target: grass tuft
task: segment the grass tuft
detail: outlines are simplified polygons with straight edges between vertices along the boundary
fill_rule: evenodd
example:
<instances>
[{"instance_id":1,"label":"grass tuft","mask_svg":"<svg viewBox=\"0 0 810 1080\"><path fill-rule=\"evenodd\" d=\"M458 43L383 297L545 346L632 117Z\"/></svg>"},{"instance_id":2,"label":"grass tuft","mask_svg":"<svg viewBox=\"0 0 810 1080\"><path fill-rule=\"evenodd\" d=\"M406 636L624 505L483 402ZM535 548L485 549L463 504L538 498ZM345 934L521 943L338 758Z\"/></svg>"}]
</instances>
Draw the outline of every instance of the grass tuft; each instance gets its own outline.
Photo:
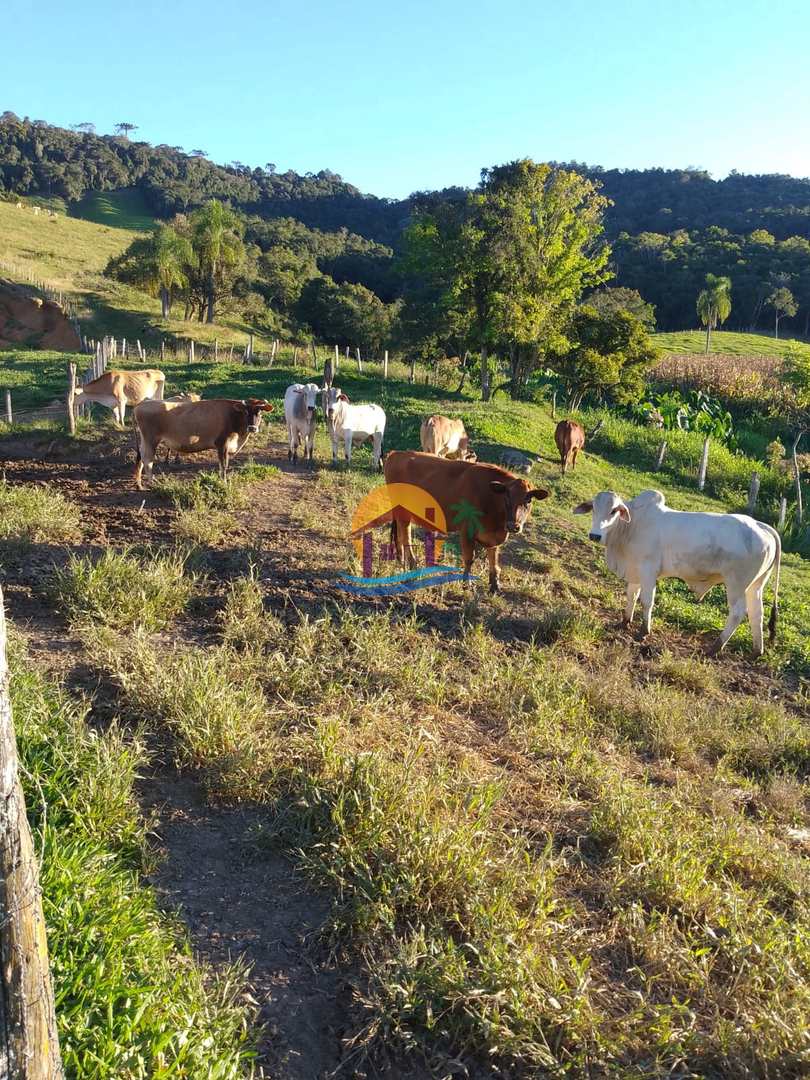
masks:
<instances>
[{"instance_id":1,"label":"grass tuft","mask_svg":"<svg viewBox=\"0 0 810 1080\"><path fill-rule=\"evenodd\" d=\"M71 543L81 538L82 533L78 508L59 493L46 488L30 485L11 485L3 479L0 483L0 540L24 543Z\"/></svg>"}]
</instances>

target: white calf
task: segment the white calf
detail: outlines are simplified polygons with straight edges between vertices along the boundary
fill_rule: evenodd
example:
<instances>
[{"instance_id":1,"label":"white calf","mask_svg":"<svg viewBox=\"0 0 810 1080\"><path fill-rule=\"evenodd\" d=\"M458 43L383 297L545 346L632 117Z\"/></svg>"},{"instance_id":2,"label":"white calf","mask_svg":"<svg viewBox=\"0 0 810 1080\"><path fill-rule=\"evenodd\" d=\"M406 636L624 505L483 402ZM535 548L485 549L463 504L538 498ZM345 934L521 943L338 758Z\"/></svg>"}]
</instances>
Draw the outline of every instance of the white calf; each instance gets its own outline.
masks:
<instances>
[{"instance_id":1,"label":"white calf","mask_svg":"<svg viewBox=\"0 0 810 1080\"><path fill-rule=\"evenodd\" d=\"M386 421L385 411L377 404L351 404L347 396L338 389L330 386L323 389L325 402L324 407L332 444L333 463L337 462L338 443L343 440L346 461L351 462L352 447L371 439L373 443L373 466L381 470L382 444Z\"/></svg>"},{"instance_id":2,"label":"white calf","mask_svg":"<svg viewBox=\"0 0 810 1080\"><path fill-rule=\"evenodd\" d=\"M715 585L722 582L726 588L730 615L711 651L719 652L748 614L756 656L763 653L763 591L775 565L776 571L773 602L769 624L771 645L775 637L782 544L776 530L745 515L678 511L666 507L663 493L647 489L626 504L614 492L604 491L573 509L575 514L592 513L590 539L605 545L607 566L627 583L625 624L630 625L639 595L642 603L644 635L649 634L657 580L671 576L685 581L699 600Z\"/></svg>"},{"instance_id":3,"label":"white calf","mask_svg":"<svg viewBox=\"0 0 810 1080\"><path fill-rule=\"evenodd\" d=\"M287 459L296 464L299 447L303 441L304 457L311 461L313 457L316 423L317 396L320 391L315 383L293 384L286 389L284 401L285 419L287 427L289 447Z\"/></svg>"}]
</instances>

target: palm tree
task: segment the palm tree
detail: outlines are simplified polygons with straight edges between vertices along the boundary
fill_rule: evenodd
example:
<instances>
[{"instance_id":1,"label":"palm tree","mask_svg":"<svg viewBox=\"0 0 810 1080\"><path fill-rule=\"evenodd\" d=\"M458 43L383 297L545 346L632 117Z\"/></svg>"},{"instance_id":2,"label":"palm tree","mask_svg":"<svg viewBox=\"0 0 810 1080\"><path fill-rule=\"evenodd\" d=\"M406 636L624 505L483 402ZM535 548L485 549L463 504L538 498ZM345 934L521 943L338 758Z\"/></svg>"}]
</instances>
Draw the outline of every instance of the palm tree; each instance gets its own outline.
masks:
<instances>
[{"instance_id":1,"label":"palm tree","mask_svg":"<svg viewBox=\"0 0 810 1080\"><path fill-rule=\"evenodd\" d=\"M161 302L163 319L168 318L171 310L173 288L184 288L188 282L186 269L193 259L193 250L190 242L169 226L164 225L159 227L154 240L154 273Z\"/></svg>"},{"instance_id":2,"label":"palm tree","mask_svg":"<svg viewBox=\"0 0 810 1080\"><path fill-rule=\"evenodd\" d=\"M466 500L450 505L450 510L454 512L452 519L452 524L457 527L460 532L465 530L469 539L474 539L480 530L483 516L481 511Z\"/></svg>"},{"instance_id":3,"label":"palm tree","mask_svg":"<svg viewBox=\"0 0 810 1080\"><path fill-rule=\"evenodd\" d=\"M238 265L244 257L244 249L241 238L244 227L238 215L218 200L211 200L191 216L193 246L199 260L201 274L205 284L207 315L207 322L214 323L216 299L221 277L224 270Z\"/></svg>"},{"instance_id":4,"label":"palm tree","mask_svg":"<svg viewBox=\"0 0 810 1080\"><path fill-rule=\"evenodd\" d=\"M706 277L706 287L699 295L697 302L697 312L701 320L702 324L706 326L706 343L705 354L709 354L710 349L711 331L716 328L717 324L725 322L731 311L731 299L730 294L732 285L731 278L724 276L719 276L709 273Z\"/></svg>"}]
</instances>

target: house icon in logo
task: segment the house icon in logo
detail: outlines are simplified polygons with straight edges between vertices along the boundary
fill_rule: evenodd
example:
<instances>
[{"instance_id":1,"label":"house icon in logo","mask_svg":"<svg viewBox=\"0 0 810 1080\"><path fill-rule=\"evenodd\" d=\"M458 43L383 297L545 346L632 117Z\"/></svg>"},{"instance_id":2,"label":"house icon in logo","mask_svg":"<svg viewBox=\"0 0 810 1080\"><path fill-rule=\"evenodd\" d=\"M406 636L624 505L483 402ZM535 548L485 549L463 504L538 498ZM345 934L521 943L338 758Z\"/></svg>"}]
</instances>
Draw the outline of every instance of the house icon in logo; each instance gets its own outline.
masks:
<instances>
[{"instance_id":1,"label":"house icon in logo","mask_svg":"<svg viewBox=\"0 0 810 1080\"><path fill-rule=\"evenodd\" d=\"M362 578L344 574L340 575L338 587L358 595L373 596L394 595L434 585L445 584L467 578L458 566L441 566L440 559L449 530L444 510L433 496L416 485L396 483L379 485L361 500L352 517L350 537L363 569ZM424 531L425 566L385 577L372 577L374 546L373 534L375 530L391 525L394 521L419 527ZM383 558L393 558L393 553L387 537L381 548Z\"/></svg>"}]
</instances>

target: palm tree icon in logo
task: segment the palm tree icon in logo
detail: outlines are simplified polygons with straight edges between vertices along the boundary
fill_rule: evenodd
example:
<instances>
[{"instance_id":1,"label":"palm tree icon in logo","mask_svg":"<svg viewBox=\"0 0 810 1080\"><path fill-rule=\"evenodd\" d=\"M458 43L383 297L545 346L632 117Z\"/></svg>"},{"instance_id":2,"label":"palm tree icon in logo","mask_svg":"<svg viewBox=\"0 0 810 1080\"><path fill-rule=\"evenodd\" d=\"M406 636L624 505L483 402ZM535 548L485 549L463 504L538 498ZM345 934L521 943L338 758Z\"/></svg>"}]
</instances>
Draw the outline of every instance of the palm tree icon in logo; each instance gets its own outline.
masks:
<instances>
[{"instance_id":1,"label":"palm tree icon in logo","mask_svg":"<svg viewBox=\"0 0 810 1080\"><path fill-rule=\"evenodd\" d=\"M480 530L483 516L481 511L465 499L457 503L451 504L450 509L453 513L452 524L458 528L459 532L465 532L470 539L474 538Z\"/></svg>"}]
</instances>

